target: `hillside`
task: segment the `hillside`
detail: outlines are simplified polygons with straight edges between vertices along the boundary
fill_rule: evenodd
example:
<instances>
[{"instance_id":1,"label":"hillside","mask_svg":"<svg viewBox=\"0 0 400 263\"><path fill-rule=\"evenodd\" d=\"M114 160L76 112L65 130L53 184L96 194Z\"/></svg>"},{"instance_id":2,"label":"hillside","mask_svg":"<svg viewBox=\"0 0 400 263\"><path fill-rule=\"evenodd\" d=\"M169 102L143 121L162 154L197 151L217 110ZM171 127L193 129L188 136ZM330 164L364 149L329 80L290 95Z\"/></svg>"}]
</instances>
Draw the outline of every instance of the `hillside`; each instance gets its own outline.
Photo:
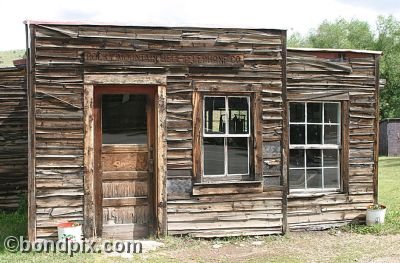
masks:
<instances>
[{"instance_id":1,"label":"hillside","mask_svg":"<svg viewBox=\"0 0 400 263\"><path fill-rule=\"evenodd\" d=\"M0 51L0 67L8 67L13 66L13 60L18 59L23 57L25 53L25 50L11 50L7 51Z\"/></svg>"}]
</instances>

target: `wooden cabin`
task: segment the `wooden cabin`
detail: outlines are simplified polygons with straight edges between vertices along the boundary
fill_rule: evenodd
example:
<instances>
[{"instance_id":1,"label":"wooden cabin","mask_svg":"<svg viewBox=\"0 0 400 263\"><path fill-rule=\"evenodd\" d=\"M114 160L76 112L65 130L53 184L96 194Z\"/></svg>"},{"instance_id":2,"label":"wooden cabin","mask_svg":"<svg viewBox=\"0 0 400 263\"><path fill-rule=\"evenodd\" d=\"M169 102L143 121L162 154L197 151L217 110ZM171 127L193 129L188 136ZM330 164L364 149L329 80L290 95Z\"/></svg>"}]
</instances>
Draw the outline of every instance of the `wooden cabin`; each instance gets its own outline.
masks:
<instances>
[{"instance_id":1,"label":"wooden cabin","mask_svg":"<svg viewBox=\"0 0 400 263\"><path fill-rule=\"evenodd\" d=\"M291 230L327 228L365 219L366 207L377 200L377 158L379 63L380 52L349 50L287 49L285 30L222 28L173 28L54 23L30 21L26 22L28 45L28 142L29 236L30 240L56 238L58 222L75 221L83 223L84 236L120 239L144 238L150 235L187 235L199 237L280 234Z\"/></svg>"},{"instance_id":2,"label":"wooden cabin","mask_svg":"<svg viewBox=\"0 0 400 263\"><path fill-rule=\"evenodd\" d=\"M28 129L27 110L28 112L27 100L26 72L24 68L10 67L5 68L0 68L0 210L13 210L17 209L27 191L28 157L28 145L27 141Z\"/></svg>"},{"instance_id":3,"label":"wooden cabin","mask_svg":"<svg viewBox=\"0 0 400 263\"><path fill-rule=\"evenodd\" d=\"M380 135L379 144L379 154L385 156L392 156L390 157L400 156L400 118L388 118L380 121L380 130L379 137Z\"/></svg>"}]
</instances>

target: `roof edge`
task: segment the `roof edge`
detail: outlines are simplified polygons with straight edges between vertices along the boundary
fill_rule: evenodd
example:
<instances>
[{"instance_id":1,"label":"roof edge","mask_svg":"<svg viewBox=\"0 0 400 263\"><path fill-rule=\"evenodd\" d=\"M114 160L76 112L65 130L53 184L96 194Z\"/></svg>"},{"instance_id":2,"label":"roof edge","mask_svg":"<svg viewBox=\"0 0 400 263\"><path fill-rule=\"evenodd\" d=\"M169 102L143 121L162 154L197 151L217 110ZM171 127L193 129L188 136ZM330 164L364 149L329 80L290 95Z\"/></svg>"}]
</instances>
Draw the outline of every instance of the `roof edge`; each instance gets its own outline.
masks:
<instances>
[{"instance_id":1,"label":"roof edge","mask_svg":"<svg viewBox=\"0 0 400 263\"><path fill-rule=\"evenodd\" d=\"M232 29L253 30L278 31L286 33L287 29L274 28L266 28L244 27L225 27L220 25L200 26L190 26L184 25L180 26L164 25L150 24L152 25L134 25L123 23L106 23L102 22L84 21L50 21L30 20L28 19L23 21L24 24L31 25L54 25L87 26L102 26L125 27L149 28L161 28L182 29L186 28L201 29Z\"/></svg>"},{"instance_id":2,"label":"roof edge","mask_svg":"<svg viewBox=\"0 0 400 263\"><path fill-rule=\"evenodd\" d=\"M382 51L366 50L348 49L343 49L325 48L289 48L288 46L287 51L295 51L314 52L339 52L343 53L348 52L354 53L371 54L378 55L382 55L383 53Z\"/></svg>"}]
</instances>

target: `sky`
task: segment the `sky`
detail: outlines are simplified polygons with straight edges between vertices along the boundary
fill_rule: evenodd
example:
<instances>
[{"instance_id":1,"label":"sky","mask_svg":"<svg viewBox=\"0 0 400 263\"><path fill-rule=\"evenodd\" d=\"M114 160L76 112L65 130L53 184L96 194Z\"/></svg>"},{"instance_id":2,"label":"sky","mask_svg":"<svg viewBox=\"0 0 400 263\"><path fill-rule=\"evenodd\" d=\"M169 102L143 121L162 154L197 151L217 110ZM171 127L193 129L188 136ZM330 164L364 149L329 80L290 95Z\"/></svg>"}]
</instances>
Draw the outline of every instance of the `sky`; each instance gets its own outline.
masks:
<instances>
[{"instance_id":1,"label":"sky","mask_svg":"<svg viewBox=\"0 0 400 263\"><path fill-rule=\"evenodd\" d=\"M129 25L174 26L234 27L287 29L289 35L294 32L305 34L325 20L333 21L338 18L351 19L355 18L367 21L374 27L378 15L394 15L396 19L400 20L400 0L273 0L198 0L194 1L188 0L113 0L109 1L101 0L16 0L12 1L1 1L0 6L1 10L0 23L0 50L25 49L25 33L24 20L54 21L59 22L71 21L97 23L103 23Z\"/></svg>"}]
</instances>

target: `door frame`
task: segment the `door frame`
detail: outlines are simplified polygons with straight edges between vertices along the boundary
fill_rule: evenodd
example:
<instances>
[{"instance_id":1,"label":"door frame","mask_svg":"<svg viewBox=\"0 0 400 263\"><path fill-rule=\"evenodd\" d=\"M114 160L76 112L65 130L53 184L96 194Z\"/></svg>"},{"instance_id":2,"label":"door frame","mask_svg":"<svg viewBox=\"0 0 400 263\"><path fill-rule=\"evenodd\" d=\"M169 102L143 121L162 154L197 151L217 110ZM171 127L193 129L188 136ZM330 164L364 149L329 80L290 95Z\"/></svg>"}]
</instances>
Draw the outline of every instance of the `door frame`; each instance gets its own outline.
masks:
<instances>
[{"instance_id":1,"label":"door frame","mask_svg":"<svg viewBox=\"0 0 400 263\"><path fill-rule=\"evenodd\" d=\"M147 159L149 160L155 160L154 143L155 129L154 125L155 119L155 92L158 86L152 85L117 85L103 84L94 86L94 115L94 169L95 178L94 182L95 210L95 231L98 236L102 236L103 224L103 196L102 163L102 153L103 149L102 136L102 95L107 94L141 94L147 96L146 111L147 141L148 151L152 156ZM149 176L147 181L148 185L148 193L147 191L149 206L149 222L148 224L149 234L153 234L155 225L155 209L156 205L154 201L156 190L155 180L154 179L154 165L149 172Z\"/></svg>"},{"instance_id":2,"label":"door frame","mask_svg":"<svg viewBox=\"0 0 400 263\"><path fill-rule=\"evenodd\" d=\"M84 188L83 213L83 232L85 238L91 238L98 237L96 229L97 224L96 219L97 208L95 204L99 198L96 194L96 181L94 180L96 168L94 154L96 143L95 145L94 91L97 85L112 85L116 86L120 85L145 86L154 87L155 91L154 102L154 165L153 174L155 189L155 194L153 198L154 203L153 207L155 236L164 236L167 232L167 220L166 205L167 201L166 186L166 100L166 90L167 80L165 75L148 75L126 74L122 75L116 74L85 74L84 79L84 91L83 95L84 113L84 180L83 184Z\"/></svg>"}]
</instances>

